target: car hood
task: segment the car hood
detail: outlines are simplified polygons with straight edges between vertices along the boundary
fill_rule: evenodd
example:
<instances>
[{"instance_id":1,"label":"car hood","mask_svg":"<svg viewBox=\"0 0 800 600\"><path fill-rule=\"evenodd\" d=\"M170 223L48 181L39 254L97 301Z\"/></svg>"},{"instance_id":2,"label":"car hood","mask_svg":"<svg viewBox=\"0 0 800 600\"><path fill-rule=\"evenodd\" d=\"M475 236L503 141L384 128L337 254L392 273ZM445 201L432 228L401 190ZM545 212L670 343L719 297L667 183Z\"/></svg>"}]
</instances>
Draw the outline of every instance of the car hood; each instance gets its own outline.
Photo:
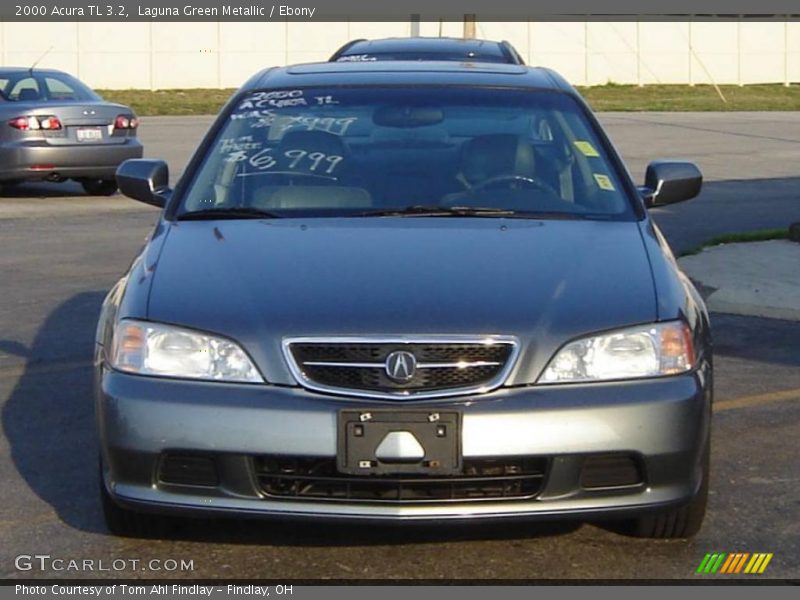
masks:
<instances>
[{"instance_id":1,"label":"car hood","mask_svg":"<svg viewBox=\"0 0 800 600\"><path fill-rule=\"evenodd\" d=\"M281 339L286 336L384 334L498 334L518 336L524 352L512 377L529 377L541 370L553 351L568 340L587 333L656 320L656 302L652 275L637 223L563 220L536 221L487 218L386 218L187 221L171 224L156 266L148 304L147 318L222 334L240 342L255 360L268 380L278 383L293 383L281 355Z\"/></svg>"}]
</instances>

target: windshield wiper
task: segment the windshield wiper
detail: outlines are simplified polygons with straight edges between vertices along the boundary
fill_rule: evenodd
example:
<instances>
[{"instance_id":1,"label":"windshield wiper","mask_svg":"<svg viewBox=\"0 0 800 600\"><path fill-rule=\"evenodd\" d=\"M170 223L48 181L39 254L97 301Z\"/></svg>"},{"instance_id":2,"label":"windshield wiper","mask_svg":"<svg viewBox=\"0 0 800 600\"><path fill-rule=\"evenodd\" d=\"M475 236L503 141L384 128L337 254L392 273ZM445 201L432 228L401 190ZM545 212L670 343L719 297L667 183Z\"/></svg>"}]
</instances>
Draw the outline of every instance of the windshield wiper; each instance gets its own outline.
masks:
<instances>
[{"instance_id":1,"label":"windshield wiper","mask_svg":"<svg viewBox=\"0 0 800 600\"><path fill-rule=\"evenodd\" d=\"M280 218L280 216L274 213L260 209L251 207L230 207L226 208L215 208L203 209L189 212L178 215L177 220L208 220L225 219L229 220L234 219L253 219Z\"/></svg>"},{"instance_id":2,"label":"windshield wiper","mask_svg":"<svg viewBox=\"0 0 800 600\"><path fill-rule=\"evenodd\" d=\"M362 217L404 216L447 217L497 217L531 219L581 219L581 215L577 214L557 212L525 211L487 207L478 207L456 206L450 207L418 205L401 208L367 211L353 216Z\"/></svg>"}]
</instances>

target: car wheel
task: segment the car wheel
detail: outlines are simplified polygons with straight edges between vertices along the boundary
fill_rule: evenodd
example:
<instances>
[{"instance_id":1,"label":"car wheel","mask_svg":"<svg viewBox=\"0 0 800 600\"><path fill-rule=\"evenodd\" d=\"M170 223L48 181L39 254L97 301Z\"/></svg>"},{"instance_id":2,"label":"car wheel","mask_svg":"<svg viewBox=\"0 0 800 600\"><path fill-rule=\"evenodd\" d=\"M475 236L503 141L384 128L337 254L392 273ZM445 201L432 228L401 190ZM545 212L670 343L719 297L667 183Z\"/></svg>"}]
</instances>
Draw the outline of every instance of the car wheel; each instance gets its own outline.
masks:
<instances>
[{"instance_id":1,"label":"car wheel","mask_svg":"<svg viewBox=\"0 0 800 600\"><path fill-rule=\"evenodd\" d=\"M105 524L109 532L115 535L125 537L142 537L146 538L161 537L166 533L167 522L164 517L136 512L119 506L113 499L106 488L103 478L101 465L99 481L101 501Z\"/></svg>"},{"instance_id":2,"label":"car wheel","mask_svg":"<svg viewBox=\"0 0 800 600\"><path fill-rule=\"evenodd\" d=\"M706 449L703 457L702 478L701 486L698 492L690 502L680 507L655 513L638 518L629 523L629 533L637 537L650 538L690 538L696 535L701 528L706 510L709 491L710 457L710 440L706 445Z\"/></svg>"},{"instance_id":3,"label":"car wheel","mask_svg":"<svg viewBox=\"0 0 800 600\"><path fill-rule=\"evenodd\" d=\"M116 180L92 179L85 179L80 181L81 184L86 193L90 195L101 196L108 196L113 194L118 190Z\"/></svg>"}]
</instances>

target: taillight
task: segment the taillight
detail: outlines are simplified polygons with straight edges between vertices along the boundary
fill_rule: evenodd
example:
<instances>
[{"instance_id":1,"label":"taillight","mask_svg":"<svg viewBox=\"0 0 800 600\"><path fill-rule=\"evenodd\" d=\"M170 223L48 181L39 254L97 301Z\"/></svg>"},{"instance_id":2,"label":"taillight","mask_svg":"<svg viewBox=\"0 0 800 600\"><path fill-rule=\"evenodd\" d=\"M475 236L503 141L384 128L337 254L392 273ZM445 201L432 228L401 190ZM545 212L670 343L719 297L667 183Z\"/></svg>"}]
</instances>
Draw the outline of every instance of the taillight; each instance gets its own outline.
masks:
<instances>
[{"instance_id":1,"label":"taillight","mask_svg":"<svg viewBox=\"0 0 800 600\"><path fill-rule=\"evenodd\" d=\"M39 118L39 121L42 129L49 130L58 130L62 129L62 125L60 121L57 117L53 116L47 116L49 117Z\"/></svg>"},{"instance_id":2,"label":"taillight","mask_svg":"<svg viewBox=\"0 0 800 600\"><path fill-rule=\"evenodd\" d=\"M59 130L63 127L61 122L57 117L51 115L47 116L21 116L11 119L8 123L10 126L20 130Z\"/></svg>"},{"instance_id":3,"label":"taillight","mask_svg":"<svg viewBox=\"0 0 800 600\"><path fill-rule=\"evenodd\" d=\"M115 120L114 125L115 129L134 129L138 127L138 120L136 117L125 115L118 115Z\"/></svg>"},{"instance_id":4,"label":"taillight","mask_svg":"<svg viewBox=\"0 0 800 600\"><path fill-rule=\"evenodd\" d=\"M22 130L27 130L31 129L30 122L28 117L17 117L9 121L9 125L17 129ZM37 127L38 129L38 122L36 122Z\"/></svg>"}]
</instances>

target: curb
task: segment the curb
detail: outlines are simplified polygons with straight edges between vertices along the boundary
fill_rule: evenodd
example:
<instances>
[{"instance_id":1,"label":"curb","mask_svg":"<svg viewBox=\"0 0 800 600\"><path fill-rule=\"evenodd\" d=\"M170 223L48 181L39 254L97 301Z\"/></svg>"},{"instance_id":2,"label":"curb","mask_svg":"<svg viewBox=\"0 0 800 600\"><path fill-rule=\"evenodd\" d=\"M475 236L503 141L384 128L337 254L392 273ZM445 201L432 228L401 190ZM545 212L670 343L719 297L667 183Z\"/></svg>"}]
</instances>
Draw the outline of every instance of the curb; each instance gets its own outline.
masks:
<instances>
[{"instance_id":1,"label":"curb","mask_svg":"<svg viewBox=\"0 0 800 600\"><path fill-rule=\"evenodd\" d=\"M764 242L747 242L718 245L706 248L698 254L683 257L677 261L680 267L696 286L706 302L708 311L795 321L800 321L800 246L788 240L773 240Z\"/></svg>"}]
</instances>

